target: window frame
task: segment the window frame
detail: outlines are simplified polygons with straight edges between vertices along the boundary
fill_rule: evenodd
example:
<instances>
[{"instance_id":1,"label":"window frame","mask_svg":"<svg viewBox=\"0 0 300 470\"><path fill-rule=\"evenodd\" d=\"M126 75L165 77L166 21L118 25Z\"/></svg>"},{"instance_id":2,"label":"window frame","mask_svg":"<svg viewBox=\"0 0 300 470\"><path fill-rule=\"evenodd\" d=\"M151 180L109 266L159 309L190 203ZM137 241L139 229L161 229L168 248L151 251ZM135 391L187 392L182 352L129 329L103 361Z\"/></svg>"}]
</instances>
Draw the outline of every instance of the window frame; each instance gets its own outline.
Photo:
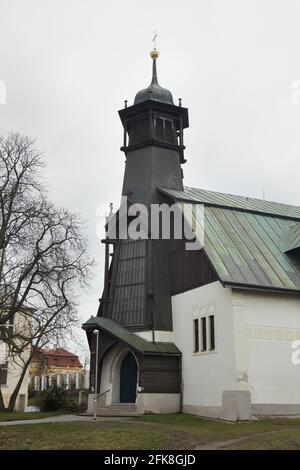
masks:
<instances>
[{"instance_id":1,"label":"window frame","mask_svg":"<svg viewBox=\"0 0 300 470\"><path fill-rule=\"evenodd\" d=\"M199 332L199 318L194 318L193 321L193 352L195 353L199 353L200 351Z\"/></svg>"},{"instance_id":2,"label":"window frame","mask_svg":"<svg viewBox=\"0 0 300 470\"><path fill-rule=\"evenodd\" d=\"M216 347L215 334L215 315L213 314L209 315L208 316L208 327L209 345L209 350L211 351L215 351Z\"/></svg>"},{"instance_id":3,"label":"window frame","mask_svg":"<svg viewBox=\"0 0 300 470\"><path fill-rule=\"evenodd\" d=\"M205 352L208 350L207 345L208 347L207 336L207 318L206 316L202 316L201 319L201 329L200 327L201 335L201 352Z\"/></svg>"},{"instance_id":4,"label":"window frame","mask_svg":"<svg viewBox=\"0 0 300 470\"><path fill-rule=\"evenodd\" d=\"M207 312L206 314L197 313L195 311L193 319L193 355L201 355L212 354L217 353L216 342L216 314ZM198 321L198 350L196 350L195 327L196 321ZM213 336L211 335L213 330Z\"/></svg>"}]
</instances>

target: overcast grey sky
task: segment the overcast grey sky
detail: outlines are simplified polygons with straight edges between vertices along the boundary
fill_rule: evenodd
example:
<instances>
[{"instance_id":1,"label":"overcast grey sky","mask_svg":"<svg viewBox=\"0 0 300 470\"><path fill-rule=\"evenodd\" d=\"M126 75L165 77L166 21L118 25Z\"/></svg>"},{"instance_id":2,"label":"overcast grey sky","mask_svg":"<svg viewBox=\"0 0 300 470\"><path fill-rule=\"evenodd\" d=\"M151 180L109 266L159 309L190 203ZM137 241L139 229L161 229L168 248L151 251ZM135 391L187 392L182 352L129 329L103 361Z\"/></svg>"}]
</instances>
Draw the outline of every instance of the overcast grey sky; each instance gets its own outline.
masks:
<instances>
[{"instance_id":1,"label":"overcast grey sky","mask_svg":"<svg viewBox=\"0 0 300 470\"><path fill-rule=\"evenodd\" d=\"M103 248L96 236L97 206L102 202L119 201L124 168L124 155L119 151L122 141L122 127L117 113L126 98L132 104L135 93L149 84L151 71L150 49L153 30L159 31L158 49L160 53L158 75L160 84L172 91L175 100L182 96L184 106L189 107L190 125L185 137L187 163L184 167L185 185L260 198L265 190L266 199L300 205L299 175L300 163L300 104L292 103L292 86L300 77L300 0L168 0L109 0L0 0L0 79L6 83L6 105L0 105L0 131L14 130L36 138L38 147L44 151L51 198L59 204L82 214L87 220L92 253L99 263L91 289L80 296L80 315L83 320L96 312L102 287L103 267ZM81 340L86 345L84 333Z\"/></svg>"}]
</instances>

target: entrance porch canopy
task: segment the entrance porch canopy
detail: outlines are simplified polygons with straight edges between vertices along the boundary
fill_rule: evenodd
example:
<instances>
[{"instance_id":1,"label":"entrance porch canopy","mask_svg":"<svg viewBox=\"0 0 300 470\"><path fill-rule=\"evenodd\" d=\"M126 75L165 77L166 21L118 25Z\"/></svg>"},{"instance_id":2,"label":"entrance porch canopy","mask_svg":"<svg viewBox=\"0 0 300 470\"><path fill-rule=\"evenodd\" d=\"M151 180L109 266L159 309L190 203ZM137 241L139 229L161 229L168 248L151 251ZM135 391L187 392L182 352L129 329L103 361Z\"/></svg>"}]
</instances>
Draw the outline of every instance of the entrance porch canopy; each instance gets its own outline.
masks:
<instances>
[{"instance_id":1,"label":"entrance porch canopy","mask_svg":"<svg viewBox=\"0 0 300 470\"><path fill-rule=\"evenodd\" d=\"M107 318L99 317L92 317L81 326L87 333L97 329L107 334L116 340L128 346L137 352L144 354L156 355L181 356L181 353L174 343L168 342L153 342L147 341L136 334L128 330L112 320Z\"/></svg>"}]
</instances>

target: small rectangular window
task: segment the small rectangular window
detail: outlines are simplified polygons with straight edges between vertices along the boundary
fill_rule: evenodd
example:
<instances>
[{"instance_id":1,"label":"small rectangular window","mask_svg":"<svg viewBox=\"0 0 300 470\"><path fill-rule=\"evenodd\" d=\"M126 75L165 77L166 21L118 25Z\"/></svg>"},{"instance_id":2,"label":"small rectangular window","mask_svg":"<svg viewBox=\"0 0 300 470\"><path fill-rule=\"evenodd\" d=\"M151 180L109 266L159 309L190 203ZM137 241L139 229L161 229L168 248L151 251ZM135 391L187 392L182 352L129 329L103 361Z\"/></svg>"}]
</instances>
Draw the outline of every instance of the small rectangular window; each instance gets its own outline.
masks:
<instances>
[{"instance_id":1,"label":"small rectangular window","mask_svg":"<svg viewBox=\"0 0 300 470\"><path fill-rule=\"evenodd\" d=\"M194 352L199 352L199 321L200 320L196 319L194 321Z\"/></svg>"},{"instance_id":2,"label":"small rectangular window","mask_svg":"<svg viewBox=\"0 0 300 470\"><path fill-rule=\"evenodd\" d=\"M210 315L212 316L209 316L209 325L210 343L210 350L214 350L215 348L215 334L214 319L214 315Z\"/></svg>"},{"instance_id":3,"label":"small rectangular window","mask_svg":"<svg viewBox=\"0 0 300 470\"><path fill-rule=\"evenodd\" d=\"M207 349L207 343L206 326L206 317L202 317L201 320L201 327L202 345L202 351L206 351Z\"/></svg>"}]
</instances>

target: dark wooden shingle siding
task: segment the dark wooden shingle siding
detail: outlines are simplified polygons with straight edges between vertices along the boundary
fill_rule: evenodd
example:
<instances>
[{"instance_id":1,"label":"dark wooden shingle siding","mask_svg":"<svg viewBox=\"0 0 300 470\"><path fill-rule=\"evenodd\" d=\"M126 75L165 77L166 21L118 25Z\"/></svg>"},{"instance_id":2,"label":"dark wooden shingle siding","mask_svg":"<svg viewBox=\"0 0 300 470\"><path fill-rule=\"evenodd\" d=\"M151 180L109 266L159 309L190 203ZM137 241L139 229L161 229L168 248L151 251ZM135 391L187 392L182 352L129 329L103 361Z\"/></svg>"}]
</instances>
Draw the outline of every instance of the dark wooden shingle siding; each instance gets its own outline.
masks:
<instances>
[{"instance_id":1,"label":"dark wooden shingle siding","mask_svg":"<svg viewBox=\"0 0 300 470\"><path fill-rule=\"evenodd\" d=\"M192 251L183 250L171 253L170 256L170 268L171 290L171 294L174 295L209 283L218 280L207 258L202 250Z\"/></svg>"},{"instance_id":2,"label":"dark wooden shingle siding","mask_svg":"<svg viewBox=\"0 0 300 470\"><path fill-rule=\"evenodd\" d=\"M143 393L180 393L181 385L181 361L180 357L156 356L147 355L142 358L141 357L139 378L140 386L143 387Z\"/></svg>"}]
</instances>

